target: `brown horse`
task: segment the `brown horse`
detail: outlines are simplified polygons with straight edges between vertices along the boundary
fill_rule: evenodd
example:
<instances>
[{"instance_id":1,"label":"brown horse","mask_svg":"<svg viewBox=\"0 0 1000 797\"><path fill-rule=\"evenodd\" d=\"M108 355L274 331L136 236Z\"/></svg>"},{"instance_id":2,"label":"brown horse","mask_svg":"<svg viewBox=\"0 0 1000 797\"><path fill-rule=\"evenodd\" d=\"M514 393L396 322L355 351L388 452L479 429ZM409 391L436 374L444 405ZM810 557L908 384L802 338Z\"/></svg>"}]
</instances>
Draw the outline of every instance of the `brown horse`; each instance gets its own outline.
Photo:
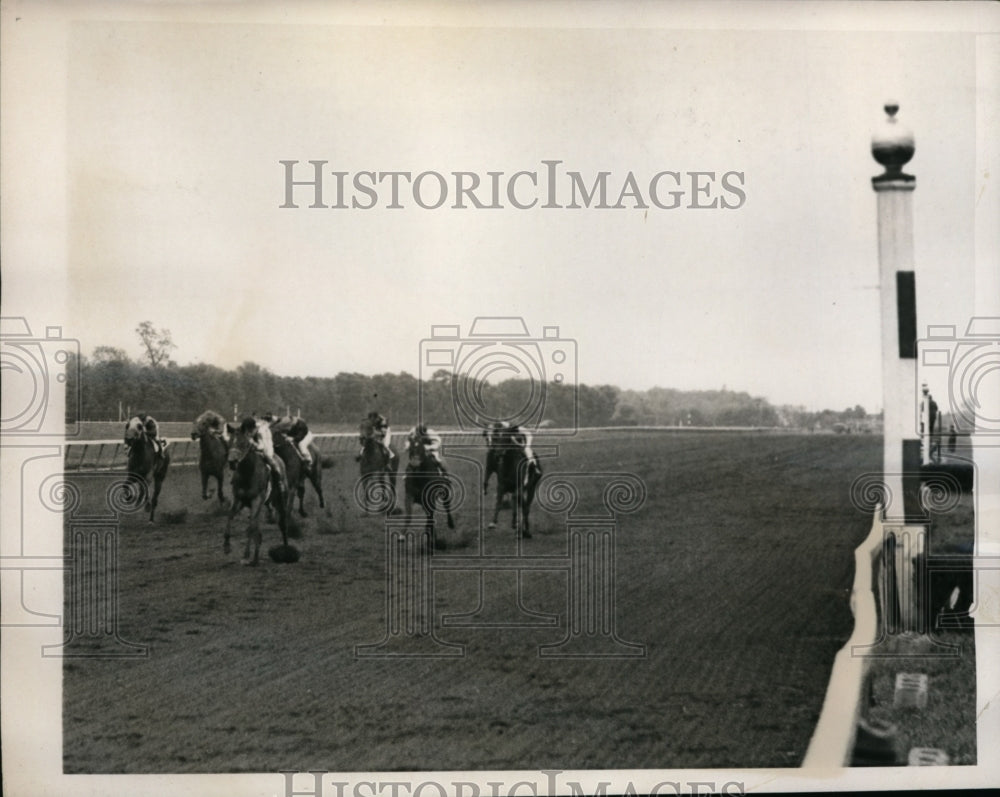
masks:
<instances>
[{"instance_id":1,"label":"brown horse","mask_svg":"<svg viewBox=\"0 0 1000 797\"><path fill-rule=\"evenodd\" d=\"M250 509L250 519L242 564L258 565L262 536L259 526L259 514L265 505L273 506L277 512L279 528L282 534L283 550L288 551L287 522L288 501L284 497L287 492L283 463L277 459L278 470L272 473L267 463L242 432L238 432L230 449L229 461L233 471L232 484L233 501L226 526L223 551L229 554L232 521L243 508ZM255 546L251 560L250 552L251 540Z\"/></svg>"},{"instance_id":2,"label":"brown horse","mask_svg":"<svg viewBox=\"0 0 1000 797\"><path fill-rule=\"evenodd\" d=\"M490 444L487 455L487 481L491 470L497 474L497 494L492 520L488 527L496 528L499 515L505 495L511 495L512 511L511 527L524 538L530 538L529 514L538 483L542 477L542 469L537 459L528 457L523 447L513 442L510 436L501 434L488 439Z\"/></svg>"},{"instance_id":3,"label":"brown horse","mask_svg":"<svg viewBox=\"0 0 1000 797\"><path fill-rule=\"evenodd\" d=\"M439 504L445 510L448 529L454 529L455 525L451 512L452 478L439 460L428 455L423 444L419 442L413 442L410 446L408 463L404 478L406 502L407 527L412 520L412 505L417 502L424 511L426 527L432 547L435 545L434 514Z\"/></svg>"},{"instance_id":4,"label":"brown horse","mask_svg":"<svg viewBox=\"0 0 1000 797\"><path fill-rule=\"evenodd\" d=\"M502 423L496 423L491 427L484 429L483 433L487 446L487 452L483 485L483 495L487 494L490 477L499 472L500 457L494 447L503 444L509 425Z\"/></svg>"},{"instance_id":5,"label":"brown horse","mask_svg":"<svg viewBox=\"0 0 1000 797\"><path fill-rule=\"evenodd\" d=\"M199 466L203 500L211 497L208 487L208 480L214 477L217 483L217 493L219 502L223 504L225 500L223 487L230 442L224 437L225 422L221 415L211 411L207 411L196 419L191 432L191 439L198 439L200 445Z\"/></svg>"},{"instance_id":6,"label":"brown horse","mask_svg":"<svg viewBox=\"0 0 1000 797\"><path fill-rule=\"evenodd\" d=\"M292 511L295 497L298 496L300 517L308 517L304 507L304 496L306 480L311 483L318 497L320 507L325 508L325 502L322 489L322 469L332 467L334 459L322 456L314 443L307 446L311 457L311 462L306 462L299 453L298 447L291 439L281 432L272 432L274 443L275 453L284 463L286 469L288 488L288 511Z\"/></svg>"},{"instance_id":7,"label":"brown horse","mask_svg":"<svg viewBox=\"0 0 1000 797\"><path fill-rule=\"evenodd\" d=\"M394 509L398 472L399 458L391 449L387 449L373 438L366 438L359 460L361 480L364 485L364 494L362 498L366 505L362 507L366 511L370 511L369 495L383 495L382 487L386 490L386 494L391 500L390 511L399 511Z\"/></svg>"},{"instance_id":8,"label":"brown horse","mask_svg":"<svg viewBox=\"0 0 1000 797\"><path fill-rule=\"evenodd\" d=\"M149 510L149 521L153 523L160 493L170 462L170 456L167 450L160 450L150 434L144 430L133 440L126 443L128 448L127 469L128 475L126 480L134 489L145 490L146 497L145 508ZM148 489L152 478L152 491Z\"/></svg>"}]
</instances>

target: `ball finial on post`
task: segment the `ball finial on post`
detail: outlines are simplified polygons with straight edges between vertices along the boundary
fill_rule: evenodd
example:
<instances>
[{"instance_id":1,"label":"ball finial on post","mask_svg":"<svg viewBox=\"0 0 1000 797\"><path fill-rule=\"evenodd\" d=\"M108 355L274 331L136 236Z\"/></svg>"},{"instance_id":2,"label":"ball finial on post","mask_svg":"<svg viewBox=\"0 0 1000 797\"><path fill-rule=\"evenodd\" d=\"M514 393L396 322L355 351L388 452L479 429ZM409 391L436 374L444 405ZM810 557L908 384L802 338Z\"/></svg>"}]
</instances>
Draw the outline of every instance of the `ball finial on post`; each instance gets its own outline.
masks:
<instances>
[{"instance_id":1,"label":"ball finial on post","mask_svg":"<svg viewBox=\"0 0 1000 797\"><path fill-rule=\"evenodd\" d=\"M874 179L877 181L892 180L912 181L913 177L902 172L902 168L913 157L915 150L913 133L896 119L899 108L898 102L889 99L884 106L887 117L873 133L871 147L873 158L885 168L885 172Z\"/></svg>"}]
</instances>

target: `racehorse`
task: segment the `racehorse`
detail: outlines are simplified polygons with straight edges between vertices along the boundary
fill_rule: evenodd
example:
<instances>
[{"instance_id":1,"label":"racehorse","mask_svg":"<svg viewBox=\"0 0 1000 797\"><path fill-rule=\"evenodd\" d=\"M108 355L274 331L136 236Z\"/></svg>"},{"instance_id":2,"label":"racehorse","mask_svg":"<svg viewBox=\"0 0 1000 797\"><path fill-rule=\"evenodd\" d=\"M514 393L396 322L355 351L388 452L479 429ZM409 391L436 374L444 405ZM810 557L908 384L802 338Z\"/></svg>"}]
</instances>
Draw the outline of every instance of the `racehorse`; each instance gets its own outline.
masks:
<instances>
[{"instance_id":1,"label":"racehorse","mask_svg":"<svg viewBox=\"0 0 1000 797\"><path fill-rule=\"evenodd\" d=\"M365 494L374 493L375 483L381 483L390 489L390 495L395 496L398 472L399 459L396 455L373 438L366 438L359 461L361 478L367 485ZM395 502L394 496L391 500Z\"/></svg>"},{"instance_id":2,"label":"racehorse","mask_svg":"<svg viewBox=\"0 0 1000 797\"><path fill-rule=\"evenodd\" d=\"M502 424L494 424L494 426L483 431L483 435L486 439L487 449L483 487L483 495L487 494L490 477L499 472L499 467L500 457L495 447L501 445L504 439L504 432L507 427Z\"/></svg>"},{"instance_id":3,"label":"racehorse","mask_svg":"<svg viewBox=\"0 0 1000 797\"><path fill-rule=\"evenodd\" d=\"M434 546L434 514L437 503L440 502L446 514L448 529L454 529L455 525L451 512L451 487L449 474L443 465L435 458L428 455L423 444L419 442L411 442L408 464L404 477L406 500L407 528L413 517L412 510L413 503L419 503L426 516L426 528L429 533L430 544Z\"/></svg>"},{"instance_id":4,"label":"racehorse","mask_svg":"<svg viewBox=\"0 0 1000 797\"><path fill-rule=\"evenodd\" d=\"M287 524L287 510L289 502L285 498L287 490L283 469L273 474L263 458L249 442L243 433L239 433L230 448L229 463L233 469L232 486L233 500L226 526L223 551L230 553L231 526L234 518L244 507L250 510L250 522L247 532L247 540L242 560L243 564L258 565L262 537L259 526L260 511L266 505L274 506L277 512L279 528L282 534L284 549L288 551ZM253 559L250 558L251 539L254 544ZM283 466L279 459L278 466Z\"/></svg>"},{"instance_id":5,"label":"racehorse","mask_svg":"<svg viewBox=\"0 0 1000 797\"><path fill-rule=\"evenodd\" d=\"M145 506L149 511L149 522L153 522L160 492L170 463L169 451L164 450L158 451L151 434L143 430L128 446L127 471L127 482L138 488L139 481L148 490ZM153 485L151 497L148 491L151 476Z\"/></svg>"},{"instance_id":6,"label":"racehorse","mask_svg":"<svg viewBox=\"0 0 1000 797\"><path fill-rule=\"evenodd\" d=\"M299 500L299 513L302 518L308 516L304 508L304 500L305 484L307 480L312 484L317 494L321 508L326 507L322 490L322 469L333 465L332 458L321 456L315 444L310 443L308 450L311 456L311 463L306 463L300 455L297 447L291 439L281 432L273 432L275 453L284 463L286 469L288 489L288 511L292 510L296 494Z\"/></svg>"},{"instance_id":7,"label":"racehorse","mask_svg":"<svg viewBox=\"0 0 1000 797\"><path fill-rule=\"evenodd\" d=\"M497 473L497 493L493 516L489 528L496 528L504 497L509 494L512 498L512 512L511 527L524 538L530 538L529 514L538 483L542 477L542 469L537 459L528 457L523 448L510 441L509 437L495 436L488 439L489 447L487 454L487 475L484 481L484 494L491 471Z\"/></svg>"},{"instance_id":8,"label":"racehorse","mask_svg":"<svg viewBox=\"0 0 1000 797\"><path fill-rule=\"evenodd\" d=\"M207 411L196 419L191 435L191 439L197 439L200 443L199 467L202 487L202 498L207 499L211 497L208 487L209 477L215 477L218 486L217 493L220 504L225 502L223 485L230 442L223 436L223 420L221 416L211 411Z\"/></svg>"}]
</instances>

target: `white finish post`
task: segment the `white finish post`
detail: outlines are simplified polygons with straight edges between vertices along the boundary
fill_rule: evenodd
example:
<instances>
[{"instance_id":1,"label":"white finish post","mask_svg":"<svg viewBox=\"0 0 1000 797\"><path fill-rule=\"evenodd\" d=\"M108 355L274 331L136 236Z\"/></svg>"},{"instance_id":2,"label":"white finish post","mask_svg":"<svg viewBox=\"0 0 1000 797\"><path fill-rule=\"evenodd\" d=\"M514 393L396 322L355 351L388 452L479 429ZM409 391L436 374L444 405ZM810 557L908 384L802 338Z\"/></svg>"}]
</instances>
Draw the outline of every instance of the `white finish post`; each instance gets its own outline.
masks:
<instances>
[{"instance_id":1,"label":"white finish post","mask_svg":"<svg viewBox=\"0 0 1000 797\"><path fill-rule=\"evenodd\" d=\"M914 153L913 135L895 120L898 104L890 102L885 107L888 117L872 139L872 156L885 167L885 173L871 179L877 198L878 240L879 254L884 427L883 434L883 477L886 489L887 516L897 519L912 519L920 516L919 491L920 441L913 426L916 373L916 303L913 246L912 199L916 178L901 171Z\"/></svg>"}]
</instances>

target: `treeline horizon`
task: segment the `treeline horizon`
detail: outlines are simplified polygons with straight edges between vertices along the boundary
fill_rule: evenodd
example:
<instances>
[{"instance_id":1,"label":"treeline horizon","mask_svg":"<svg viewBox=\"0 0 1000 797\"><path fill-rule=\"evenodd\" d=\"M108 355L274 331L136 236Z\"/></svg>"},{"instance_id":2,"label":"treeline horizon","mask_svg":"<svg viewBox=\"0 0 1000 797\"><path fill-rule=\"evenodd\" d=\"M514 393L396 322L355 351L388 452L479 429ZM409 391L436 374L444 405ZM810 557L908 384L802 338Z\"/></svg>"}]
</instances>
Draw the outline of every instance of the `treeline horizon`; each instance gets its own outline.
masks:
<instances>
[{"instance_id":1,"label":"treeline horizon","mask_svg":"<svg viewBox=\"0 0 1000 797\"><path fill-rule=\"evenodd\" d=\"M459 424L455 408L456 397L466 409L470 402L481 400L494 416L517 417L527 401L538 406L538 386L522 380L475 384L467 377L442 369L423 382L407 372L368 375L344 371L332 377L282 377L251 361L229 370L206 364L179 365L172 361L154 365L129 359L121 350L100 346L91 358L81 357L78 368L68 368L67 396L79 395L79 402L67 401L67 421L118 421L125 415L146 413L166 422L190 421L209 408L230 419L269 412L299 414L308 422L354 426L371 410L378 410L395 426L415 424L418 414L418 396L424 422L445 428ZM641 391L625 390L613 385L567 385L548 383L545 388L543 413L535 421L558 426L742 426L818 428L844 427L852 431L869 431L873 420L860 405L842 410L811 411L790 405L773 406L767 399L728 389L687 391L656 387Z\"/></svg>"}]
</instances>

